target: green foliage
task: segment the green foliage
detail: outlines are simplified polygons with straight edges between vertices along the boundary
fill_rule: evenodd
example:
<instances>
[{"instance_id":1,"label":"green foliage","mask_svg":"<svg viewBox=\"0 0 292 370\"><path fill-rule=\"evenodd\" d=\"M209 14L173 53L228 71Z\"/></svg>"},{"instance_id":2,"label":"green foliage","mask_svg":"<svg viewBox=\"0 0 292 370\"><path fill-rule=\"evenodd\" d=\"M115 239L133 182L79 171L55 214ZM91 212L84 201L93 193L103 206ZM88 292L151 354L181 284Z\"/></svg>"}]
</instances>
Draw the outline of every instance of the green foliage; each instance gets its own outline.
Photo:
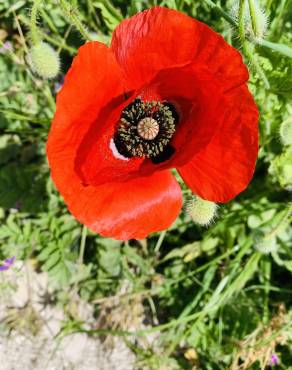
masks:
<instances>
[{"instance_id":1,"label":"green foliage","mask_svg":"<svg viewBox=\"0 0 292 370\"><path fill-rule=\"evenodd\" d=\"M75 293L92 305L97 318L105 311L107 317L117 308L135 317L135 305L142 304L145 326L133 325L126 329L121 319L96 328L89 323L75 320L70 316L64 324L63 334L90 328L90 334L110 333L124 336L137 358L137 368L144 366L148 369L188 369L233 370L266 368L265 353L275 352L280 356L282 368L288 369L292 362L291 333L291 314L292 232L290 227L291 217L291 145L282 145L279 135L280 125L292 117L292 58L288 57L292 44L292 0L260 1L270 19L267 38L256 42L245 39L252 53L245 53L244 58L250 69L250 87L260 111L260 151L255 176L248 189L233 201L219 207L218 218L207 228L194 225L189 215L184 211L167 232L152 236L146 240L124 243L101 237L84 229L69 213L49 178L49 170L45 155L45 142L55 107L55 95L62 77L51 81L39 79L29 65L26 45L30 45L28 4L24 1L3 0L0 4L0 49L6 41L11 42L12 50L0 54L0 251L2 260L15 254L17 260L33 260L37 270L45 271L50 276L50 283L60 305L66 306ZM82 2L62 0L60 7L50 0L39 11L37 26L40 36L58 52L61 62L62 76L66 73L78 48L86 37L109 43L112 31L121 20L153 5L161 5L180 10L205 22L242 51L235 22L230 19L229 9L234 1L146 0L103 0ZM152 333L156 340L145 347L138 339ZM247 348L253 350L253 363L248 363ZM134 346L129 328L139 334Z\"/></svg>"}]
</instances>

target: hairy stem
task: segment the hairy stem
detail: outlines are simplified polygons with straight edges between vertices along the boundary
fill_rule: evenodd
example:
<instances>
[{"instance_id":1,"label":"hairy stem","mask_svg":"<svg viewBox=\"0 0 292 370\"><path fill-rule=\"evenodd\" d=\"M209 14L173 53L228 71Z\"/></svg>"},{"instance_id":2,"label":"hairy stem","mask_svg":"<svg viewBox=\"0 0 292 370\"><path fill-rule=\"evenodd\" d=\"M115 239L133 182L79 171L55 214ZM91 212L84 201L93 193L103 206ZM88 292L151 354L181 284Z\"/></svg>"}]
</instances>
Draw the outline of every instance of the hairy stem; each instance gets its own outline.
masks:
<instances>
[{"instance_id":1,"label":"hairy stem","mask_svg":"<svg viewBox=\"0 0 292 370\"><path fill-rule=\"evenodd\" d=\"M256 15L256 5L254 0L248 0L250 16L251 18L252 27L255 35L259 35L259 30L260 28L257 16Z\"/></svg>"},{"instance_id":2,"label":"hairy stem","mask_svg":"<svg viewBox=\"0 0 292 370\"><path fill-rule=\"evenodd\" d=\"M238 21L238 30L244 53L249 60L261 79L262 79L266 88L269 89L270 85L266 76L260 65L257 60L255 55L251 52L250 46L246 38L245 31L244 12L245 0L240 0L239 6Z\"/></svg>"},{"instance_id":3,"label":"hairy stem","mask_svg":"<svg viewBox=\"0 0 292 370\"><path fill-rule=\"evenodd\" d=\"M77 9L70 4L67 0L60 0L61 9L62 9L65 14L69 19L82 36L84 40L88 41L92 40L92 38L88 32L86 28L81 21L78 15L78 13Z\"/></svg>"},{"instance_id":4,"label":"hairy stem","mask_svg":"<svg viewBox=\"0 0 292 370\"><path fill-rule=\"evenodd\" d=\"M255 38L251 40L247 40L257 45L260 45L278 52L288 57L292 58L292 50L289 46L282 44L275 43L261 39L262 38ZM219 14L226 20L234 27L238 28L238 25L236 21L226 12L219 6L215 4L212 0L204 0L210 7L216 10L218 14ZM261 72L257 71L261 74L263 79L263 71ZM268 81L266 79L265 83L267 87L267 85Z\"/></svg>"},{"instance_id":5,"label":"hairy stem","mask_svg":"<svg viewBox=\"0 0 292 370\"><path fill-rule=\"evenodd\" d=\"M37 45L41 40L37 25L37 18L39 10L40 5L42 0L34 0L33 5L31 10L30 23L30 34L32 42L35 45Z\"/></svg>"}]
</instances>

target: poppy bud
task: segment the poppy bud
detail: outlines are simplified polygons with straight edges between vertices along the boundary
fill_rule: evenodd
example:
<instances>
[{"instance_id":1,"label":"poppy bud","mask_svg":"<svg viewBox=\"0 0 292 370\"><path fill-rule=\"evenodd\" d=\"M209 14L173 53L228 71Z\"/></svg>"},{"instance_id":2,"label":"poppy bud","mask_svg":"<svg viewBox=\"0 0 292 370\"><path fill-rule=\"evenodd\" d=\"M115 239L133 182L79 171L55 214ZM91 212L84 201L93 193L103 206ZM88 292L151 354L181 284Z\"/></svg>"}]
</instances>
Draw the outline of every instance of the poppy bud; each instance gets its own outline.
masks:
<instances>
[{"instance_id":1,"label":"poppy bud","mask_svg":"<svg viewBox=\"0 0 292 370\"><path fill-rule=\"evenodd\" d=\"M216 203L205 200L197 196L194 196L189 202L186 209L193 221L195 223L202 226L208 226L212 221L215 218L217 210L217 205Z\"/></svg>"},{"instance_id":2,"label":"poppy bud","mask_svg":"<svg viewBox=\"0 0 292 370\"><path fill-rule=\"evenodd\" d=\"M254 39L259 38L263 38L266 34L268 23L268 19L266 14L264 10L260 6L257 0L247 0L244 5L244 13L243 11L246 35ZM239 0L234 1L230 14L231 13L232 18L238 23L239 5Z\"/></svg>"},{"instance_id":3,"label":"poppy bud","mask_svg":"<svg viewBox=\"0 0 292 370\"><path fill-rule=\"evenodd\" d=\"M30 56L33 68L38 75L44 79L48 79L56 77L59 73L60 65L58 54L55 51L48 43L41 42L34 46L33 46L30 52Z\"/></svg>"},{"instance_id":4,"label":"poppy bud","mask_svg":"<svg viewBox=\"0 0 292 370\"><path fill-rule=\"evenodd\" d=\"M280 124L280 137L283 144L284 145L291 145L292 143L292 118L290 118Z\"/></svg>"}]
</instances>

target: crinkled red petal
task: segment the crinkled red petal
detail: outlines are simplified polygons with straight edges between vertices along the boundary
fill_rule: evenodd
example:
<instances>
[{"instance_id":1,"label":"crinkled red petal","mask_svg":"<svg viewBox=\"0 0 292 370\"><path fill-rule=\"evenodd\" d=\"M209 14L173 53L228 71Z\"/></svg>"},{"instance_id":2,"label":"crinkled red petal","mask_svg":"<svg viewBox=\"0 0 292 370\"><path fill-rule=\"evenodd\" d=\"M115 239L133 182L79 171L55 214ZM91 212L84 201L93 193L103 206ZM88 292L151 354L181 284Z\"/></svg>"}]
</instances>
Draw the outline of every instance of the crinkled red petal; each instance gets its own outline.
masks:
<instances>
[{"instance_id":1,"label":"crinkled red petal","mask_svg":"<svg viewBox=\"0 0 292 370\"><path fill-rule=\"evenodd\" d=\"M243 86L228 93L225 95L229 102L229 117L226 117L223 125L206 148L194 156L188 164L178 168L179 172L186 183L194 193L207 200L217 202L226 202L232 199L246 188L252 178L258 153L258 111L253 99L246 86Z\"/></svg>"},{"instance_id":2,"label":"crinkled red petal","mask_svg":"<svg viewBox=\"0 0 292 370\"><path fill-rule=\"evenodd\" d=\"M86 186L76 171L76 155L85 137L92 127L97 127L106 139L111 126L111 119L103 121L97 119L104 116L111 118L114 113L121 105L125 104L123 95L124 85L120 70L108 47L99 43L95 42L86 44L79 49L78 55L74 60L72 66L66 76L64 85L57 99L57 108L50 132L47 144L47 153L53 181L62 195L71 213L79 220L93 230L105 236L121 239L140 238L146 237L150 232L158 231L169 227L178 214L182 203L182 197L180 188L174 177L168 171L160 172L148 177L120 183L112 182L99 187ZM104 157L108 146L101 142L100 159ZM117 168L122 163L117 159ZM131 160L126 167L131 168ZM110 161L116 160L111 157Z\"/></svg>"},{"instance_id":3,"label":"crinkled red petal","mask_svg":"<svg viewBox=\"0 0 292 370\"><path fill-rule=\"evenodd\" d=\"M71 161L64 158L60 164L52 163L52 178L64 198L65 202L73 216L92 230L104 236L121 240L140 239L147 237L150 233L160 231L169 228L178 215L182 206L182 196L180 187L173 175L167 170L154 173L151 177L141 177L130 181L110 183L99 186L84 186L72 168L66 171L67 181L60 181L61 176L64 179L62 172L62 167L70 167Z\"/></svg>"},{"instance_id":4,"label":"crinkled red petal","mask_svg":"<svg viewBox=\"0 0 292 370\"><path fill-rule=\"evenodd\" d=\"M146 176L158 170L180 166L188 162L192 156L206 146L219 128L225 115L224 97L219 85L208 70L192 65L165 69L159 72L150 83L134 93L144 100L154 100L171 102L177 110L179 115L179 121L176 132L171 144L175 149L174 155L168 160L158 165L154 164L150 160L139 158L129 160L115 158L110 148L113 135L122 110L129 102L124 102L113 109L113 103L103 109L96 122L90 128L82 141L76 156L76 170L85 184L97 186L112 181L126 181L141 176ZM219 117L217 111L221 111Z\"/></svg>"},{"instance_id":5,"label":"crinkled red petal","mask_svg":"<svg viewBox=\"0 0 292 370\"><path fill-rule=\"evenodd\" d=\"M150 233L160 231L169 228L179 214L182 204L182 196L180 187L173 175L168 171L160 171L148 177L142 177L125 182L110 183L97 187L90 186L86 187L81 186L78 182L72 185L71 190L64 190L63 195L70 211L78 220L86 225L91 229L106 237L110 237L121 240L140 239L147 237ZM74 192L74 197L70 194Z\"/></svg>"},{"instance_id":6,"label":"crinkled red petal","mask_svg":"<svg viewBox=\"0 0 292 370\"><path fill-rule=\"evenodd\" d=\"M53 159L57 160L61 157L68 157L73 158L73 162L82 182L86 184L96 175L94 164L98 161L100 172L109 162L116 173L110 174L105 169L103 182L113 180L116 174L121 175L139 167L139 160L134 159L125 162L115 158L109 146L109 138L112 134L116 124L115 113L120 114L122 108L125 104L124 89L124 82L120 68L109 48L98 42L90 42L80 48L65 79L61 92L57 95L57 108L50 132L47 145L47 151L49 162ZM84 157L83 144L92 139L98 143L98 151L87 158L89 163L83 176L81 171L76 164L80 163ZM91 136L93 130L97 136Z\"/></svg>"},{"instance_id":7,"label":"crinkled red petal","mask_svg":"<svg viewBox=\"0 0 292 370\"><path fill-rule=\"evenodd\" d=\"M102 109L96 120L91 126L83 138L78 148L76 148L75 169L85 185L91 185L95 186L114 181L125 181L140 176L139 170L144 158L126 158L120 155L115 146L113 138L122 111L129 102L122 99L114 105L112 101Z\"/></svg>"},{"instance_id":8,"label":"crinkled red petal","mask_svg":"<svg viewBox=\"0 0 292 370\"><path fill-rule=\"evenodd\" d=\"M87 226L103 235L119 239L142 238L152 232L167 228L177 216L182 202L181 191L175 179L166 169L174 166L178 168L183 178L193 191L205 199L221 202L231 199L246 187L253 173L257 152L257 109L245 85L248 75L239 53L225 42L223 38L205 25L181 13L165 8L155 7L122 22L113 35L111 49L97 42L88 43L81 47L65 79L65 83L57 99L57 109L47 143L47 152L53 179L73 215ZM111 140L122 109L139 94L147 99L154 97L172 102L178 109L181 119L172 144L177 152L167 162L154 166L149 160L122 158L112 150Z\"/></svg>"},{"instance_id":9,"label":"crinkled red petal","mask_svg":"<svg viewBox=\"0 0 292 370\"><path fill-rule=\"evenodd\" d=\"M115 30L112 39L111 48L115 54L118 62L122 67L129 88L134 89L139 88L151 80L159 70L189 63L194 63L209 68L215 78L221 82L224 89L228 90L238 86L247 81L248 77L247 69L244 65L240 53L226 42L223 37L204 24L178 11L160 7L154 7L123 21Z\"/></svg>"},{"instance_id":10,"label":"crinkled red petal","mask_svg":"<svg viewBox=\"0 0 292 370\"><path fill-rule=\"evenodd\" d=\"M141 170L149 170L152 165L152 170L164 168L170 168L183 165L189 161L192 157L206 146L220 127L226 114L225 98L220 86L207 69L192 64L183 66L165 69L157 73L154 79L141 91L141 96L150 100L154 97L158 97L158 99L172 103L178 112L179 120L175 134L170 144L177 150L169 160L158 165L153 165L148 162L144 162L141 167Z\"/></svg>"}]
</instances>

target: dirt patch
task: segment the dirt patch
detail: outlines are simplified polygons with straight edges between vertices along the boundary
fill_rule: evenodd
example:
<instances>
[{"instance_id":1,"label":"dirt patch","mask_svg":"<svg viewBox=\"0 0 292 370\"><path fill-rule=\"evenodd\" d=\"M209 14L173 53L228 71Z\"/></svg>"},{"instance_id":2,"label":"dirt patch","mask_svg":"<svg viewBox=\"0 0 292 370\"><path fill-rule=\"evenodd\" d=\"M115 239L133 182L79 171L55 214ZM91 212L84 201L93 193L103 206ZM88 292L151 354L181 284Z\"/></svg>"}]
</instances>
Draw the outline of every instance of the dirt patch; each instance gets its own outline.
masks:
<instances>
[{"instance_id":1,"label":"dirt patch","mask_svg":"<svg viewBox=\"0 0 292 370\"><path fill-rule=\"evenodd\" d=\"M25 265L21 262L17 262L12 269L1 273L1 285L2 297L0 305L0 319L1 323L0 344L0 356L1 370L130 370L134 369L135 356L121 338L114 338L109 342L102 342L97 338L90 337L85 334L77 333L71 334L61 339L55 339L65 318L64 312L59 308L53 305L44 305L41 298L49 290L47 275L43 273L36 273L29 263ZM91 311L91 307L85 303L78 305L79 314L88 322L94 321Z\"/></svg>"}]
</instances>

